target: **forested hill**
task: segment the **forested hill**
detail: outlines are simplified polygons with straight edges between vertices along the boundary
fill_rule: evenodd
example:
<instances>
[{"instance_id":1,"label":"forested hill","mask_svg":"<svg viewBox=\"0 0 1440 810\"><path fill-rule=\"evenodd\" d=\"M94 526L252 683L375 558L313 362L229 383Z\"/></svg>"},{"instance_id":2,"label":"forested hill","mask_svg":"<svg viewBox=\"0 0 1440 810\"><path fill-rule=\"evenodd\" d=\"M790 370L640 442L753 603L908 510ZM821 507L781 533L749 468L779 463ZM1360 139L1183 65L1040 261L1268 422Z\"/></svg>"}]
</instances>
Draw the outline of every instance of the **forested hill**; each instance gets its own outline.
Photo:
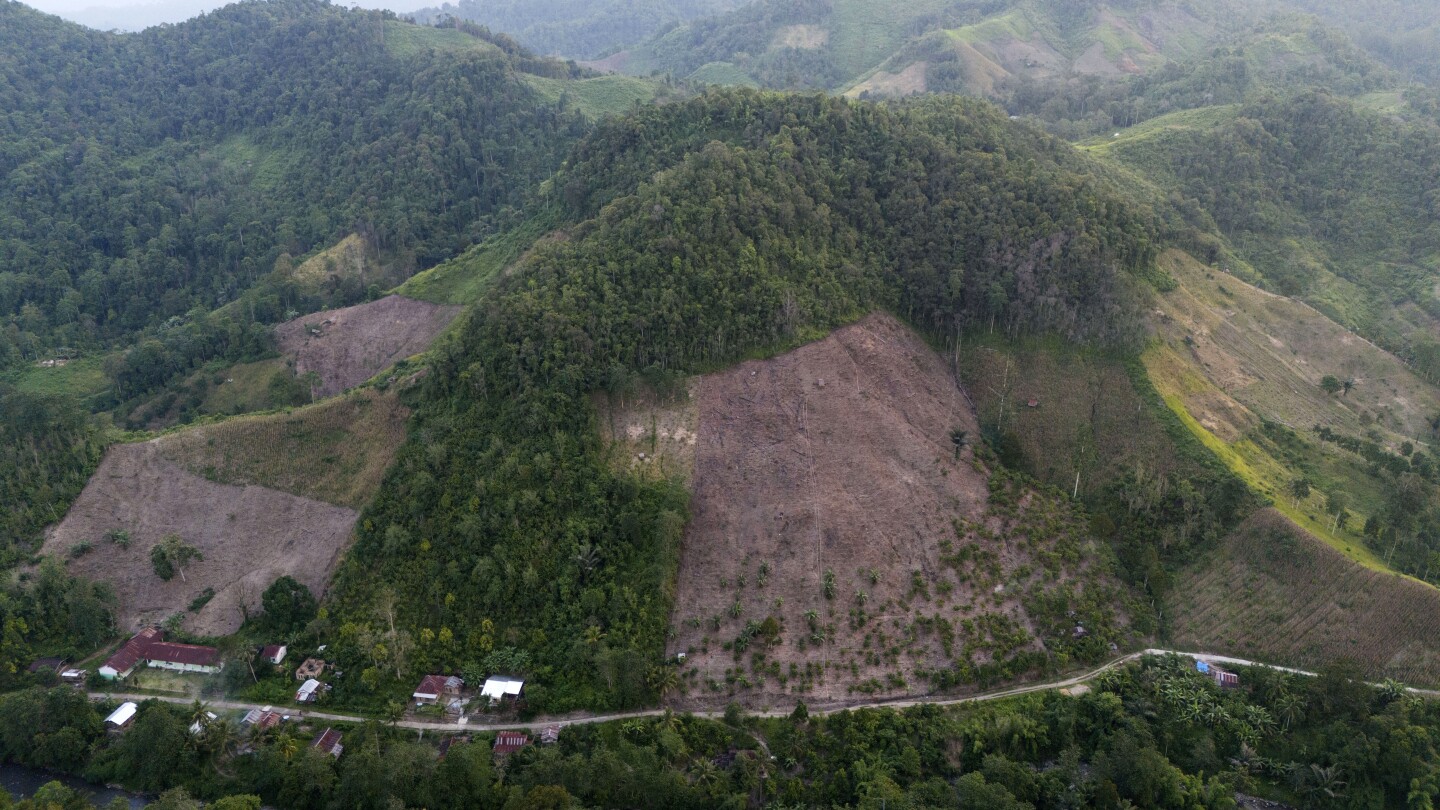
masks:
<instances>
[{"instance_id":1,"label":"forested hill","mask_svg":"<svg viewBox=\"0 0 1440 810\"><path fill-rule=\"evenodd\" d=\"M1143 271L1153 258L1156 229L1151 213L1084 173L1087 162L1060 142L1011 123L991 105L954 98L891 108L829 98L726 92L645 110L600 127L553 184L568 225L562 237L542 242L487 295L461 338L436 360L407 445L358 530L358 540L335 584L340 667L384 673L507 666L536 674L527 699L540 711L637 705L655 694L646 668L660 660L687 497L680 485L617 474L602 457L590 395L596 388L624 391L795 345L883 306L940 335L992 323L1011 334L1056 333L1100 345L1135 345Z\"/></svg>"},{"instance_id":2,"label":"forested hill","mask_svg":"<svg viewBox=\"0 0 1440 810\"><path fill-rule=\"evenodd\" d=\"M347 10L312 0L241 3L189 22L126 36L94 32L5 0L0 3L0 308L0 364L32 360L58 345L89 350L146 327L232 300L271 270L281 255L297 256L356 231L401 263L429 265L469 244L503 208L520 204L528 190L553 171L585 123L538 96L520 77L525 72L566 79L571 70L559 63L533 59L508 40L472 31L422 29L378 12ZM297 303L280 290L245 313L273 321Z\"/></svg>"},{"instance_id":3,"label":"forested hill","mask_svg":"<svg viewBox=\"0 0 1440 810\"><path fill-rule=\"evenodd\" d=\"M115 410L124 418L139 400L211 362L253 360L273 352L268 325L325 307L357 303L501 227L592 126L565 94L580 74L572 65L534 57L512 41L470 25L439 30L403 22L384 12L349 10L314 0L239 3L182 24L127 35L97 32L0 0L0 411L52 415L64 424L58 433L34 418L6 424L6 451L0 454L0 491L5 493L0 545L7 552L62 516L99 456L97 435L86 425L83 410ZM339 274L322 289L295 281L293 261L355 233L379 266L368 278ZM36 364L79 356L88 371L49 375Z\"/></svg>"}]
</instances>

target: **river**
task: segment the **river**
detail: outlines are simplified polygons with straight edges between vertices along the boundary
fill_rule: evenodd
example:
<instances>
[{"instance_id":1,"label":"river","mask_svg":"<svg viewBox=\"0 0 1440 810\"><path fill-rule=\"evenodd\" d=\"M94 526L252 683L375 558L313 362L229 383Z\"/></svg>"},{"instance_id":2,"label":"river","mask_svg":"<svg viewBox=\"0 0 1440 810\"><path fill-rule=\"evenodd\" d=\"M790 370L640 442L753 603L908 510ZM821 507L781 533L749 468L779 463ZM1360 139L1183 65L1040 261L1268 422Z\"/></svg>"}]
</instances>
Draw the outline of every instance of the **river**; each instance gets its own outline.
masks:
<instances>
[{"instance_id":1,"label":"river","mask_svg":"<svg viewBox=\"0 0 1440 810\"><path fill-rule=\"evenodd\" d=\"M129 800L131 808L142 808L147 804L146 800L125 792L91 784L79 779L14 765L0 765L0 786L14 798L21 799L31 796L41 786L52 781L58 781L88 797L91 802L97 806L102 806L117 797L124 797Z\"/></svg>"}]
</instances>

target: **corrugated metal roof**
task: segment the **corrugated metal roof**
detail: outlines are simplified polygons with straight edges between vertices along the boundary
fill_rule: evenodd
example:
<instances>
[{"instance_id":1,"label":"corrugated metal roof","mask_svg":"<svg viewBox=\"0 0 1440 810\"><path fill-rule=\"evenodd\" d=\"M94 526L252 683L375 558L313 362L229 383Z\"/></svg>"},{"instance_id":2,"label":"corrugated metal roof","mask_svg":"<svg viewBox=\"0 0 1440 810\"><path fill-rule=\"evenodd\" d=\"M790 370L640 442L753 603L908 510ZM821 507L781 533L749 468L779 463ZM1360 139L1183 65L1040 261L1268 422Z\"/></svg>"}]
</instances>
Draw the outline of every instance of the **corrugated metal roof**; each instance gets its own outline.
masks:
<instances>
[{"instance_id":1,"label":"corrugated metal roof","mask_svg":"<svg viewBox=\"0 0 1440 810\"><path fill-rule=\"evenodd\" d=\"M137 704L133 702L125 702L107 717L105 722L118 727L126 724L134 717L138 710Z\"/></svg>"}]
</instances>

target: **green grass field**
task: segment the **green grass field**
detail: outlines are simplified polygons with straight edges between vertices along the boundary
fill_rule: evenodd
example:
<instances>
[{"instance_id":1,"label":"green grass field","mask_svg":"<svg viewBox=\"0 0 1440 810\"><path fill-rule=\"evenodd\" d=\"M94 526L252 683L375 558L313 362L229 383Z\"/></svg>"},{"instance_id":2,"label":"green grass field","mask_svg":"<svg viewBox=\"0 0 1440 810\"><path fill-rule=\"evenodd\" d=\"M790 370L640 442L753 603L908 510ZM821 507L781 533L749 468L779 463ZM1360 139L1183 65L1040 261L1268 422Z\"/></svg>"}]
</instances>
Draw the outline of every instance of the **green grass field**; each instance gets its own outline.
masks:
<instances>
[{"instance_id":1,"label":"green grass field","mask_svg":"<svg viewBox=\"0 0 1440 810\"><path fill-rule=\"evenodd\" d=\"M408 411L400 404L394 392L359 389L348 394L292 411L242 416L175 431L159 438L163 456L206 478L225 483L258 485L351 508L363 508L377 491L385 471L404 438Z\"/></svg>"},{"instance_id":2,"label":"green grass field","mask_svg":"<svg viewBox=\"0 0 1440 810\"><path fill-rule=\"evenodd\" d=\"M707 84L729 86L759 87L759 83L732 63L728 62L711 62L702 66L687 77L689 81Z\"/></svg>"},{"instance_id":3,"label":"green grass field","mask_svg":"<svg viewBox=\"0 0 1440 810\"><path fill-rule=\"evenodd\" d=\"M222 381L211 386L209 392L199 410L207 415L230 415L268 409L271 405L268 387L274 375L285 370L285 363L280 357L236 365L213 375Z\"/></svg>"},{"instance_id":4,"label":"green grass field","mask_svg":"<svg viewBox=\"0 0 1440 810\"><path fill-rule=\"evenodd\" d=\"M407 23L395 20L389 20L384 23L384 44L387 51L396 56L406 58L429 50L459 52L467 51L501 53L497 47L488 42L452 28L435 28Z\"/></svg>"},{"instance_id":5,"label":"green grass field","mask_svg":"<svg viewBox=\"0 0 1440 810\"><path fill-rule=\"evenodd\" d=\"M532 220L524 226L491 238L453 259L417 274L391 292L395 294L439 304L469 305L479 300L488 286L502 270L521 256L543 233L543 226Z\"/></svg>"},{"instance_id":6,"label":"green grass field","mask_svg":"<svg viewBox=\"0 0 1440 810\"><path fill-rule=\"evenodd\" d=\"M564 97L569 105L588 118L595 119L611 115L622 115L631 109L634 104L647 102L656 98L657 84L649 79L619 75L608 75L579 80L560 80L526 74L520 78L546 102L557 103Z\"/></svg>"},{"instance_id":7,"label":"green grass field","mask_svg":"<svg viewBox=\"0 0 1440 810\"><path fill-rule=\"evenodd\" d=\"M100 394L109 388L110 383L103 370L104 356L89 356L68 361L64 366L42 367L33 364L6 372L0 379L25 393L79 399L85 399Z\"/></svg>"}]
</instances>

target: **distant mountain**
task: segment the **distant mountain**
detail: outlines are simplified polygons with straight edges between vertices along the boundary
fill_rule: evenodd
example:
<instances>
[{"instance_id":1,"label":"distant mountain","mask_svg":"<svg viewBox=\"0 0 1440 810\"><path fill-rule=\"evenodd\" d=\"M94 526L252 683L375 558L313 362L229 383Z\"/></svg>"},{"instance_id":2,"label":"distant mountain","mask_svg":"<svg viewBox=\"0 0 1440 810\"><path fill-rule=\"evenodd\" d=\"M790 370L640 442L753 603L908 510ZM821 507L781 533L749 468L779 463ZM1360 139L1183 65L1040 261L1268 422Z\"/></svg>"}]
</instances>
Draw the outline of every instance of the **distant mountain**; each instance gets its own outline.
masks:
<instances>
[{"instance_id":1,"label":"distant mountain","mask_svg":"<svg viewBox=\"0 0 1440 810\"><path fill-rule=\"evenodd\" d=\"M726 12L740 5L744 0L601 0L595 3L584 0L460 0L418 10L408 15L419 22L431 24L453 17L476 22L514 37L524 45L540 53L582 59L592 59L619 48L640 42L669 27L694 19Z\"/></svg>"},{"instance_id":2,"label":"distant mountain","mask_svg":"<svg viewBox=\"0 0 1440 810\"><path fill-rule=\"evenodd\" d=\"M989 92L997 83L1011 77L1039 77L1073 73L1107 75L1136 74L1169 59L1195 55L1226 32L1236 22L1226 3L1201 5L1177 0L1062 4L999 0L923 1L900 6L875 0L762 0L727 14L682 26L616 57L607 66L637 74L659 71L722 83L750 83L785 89L808 88L895 95L929 91Z\"/></svg>"}]
</instances>

